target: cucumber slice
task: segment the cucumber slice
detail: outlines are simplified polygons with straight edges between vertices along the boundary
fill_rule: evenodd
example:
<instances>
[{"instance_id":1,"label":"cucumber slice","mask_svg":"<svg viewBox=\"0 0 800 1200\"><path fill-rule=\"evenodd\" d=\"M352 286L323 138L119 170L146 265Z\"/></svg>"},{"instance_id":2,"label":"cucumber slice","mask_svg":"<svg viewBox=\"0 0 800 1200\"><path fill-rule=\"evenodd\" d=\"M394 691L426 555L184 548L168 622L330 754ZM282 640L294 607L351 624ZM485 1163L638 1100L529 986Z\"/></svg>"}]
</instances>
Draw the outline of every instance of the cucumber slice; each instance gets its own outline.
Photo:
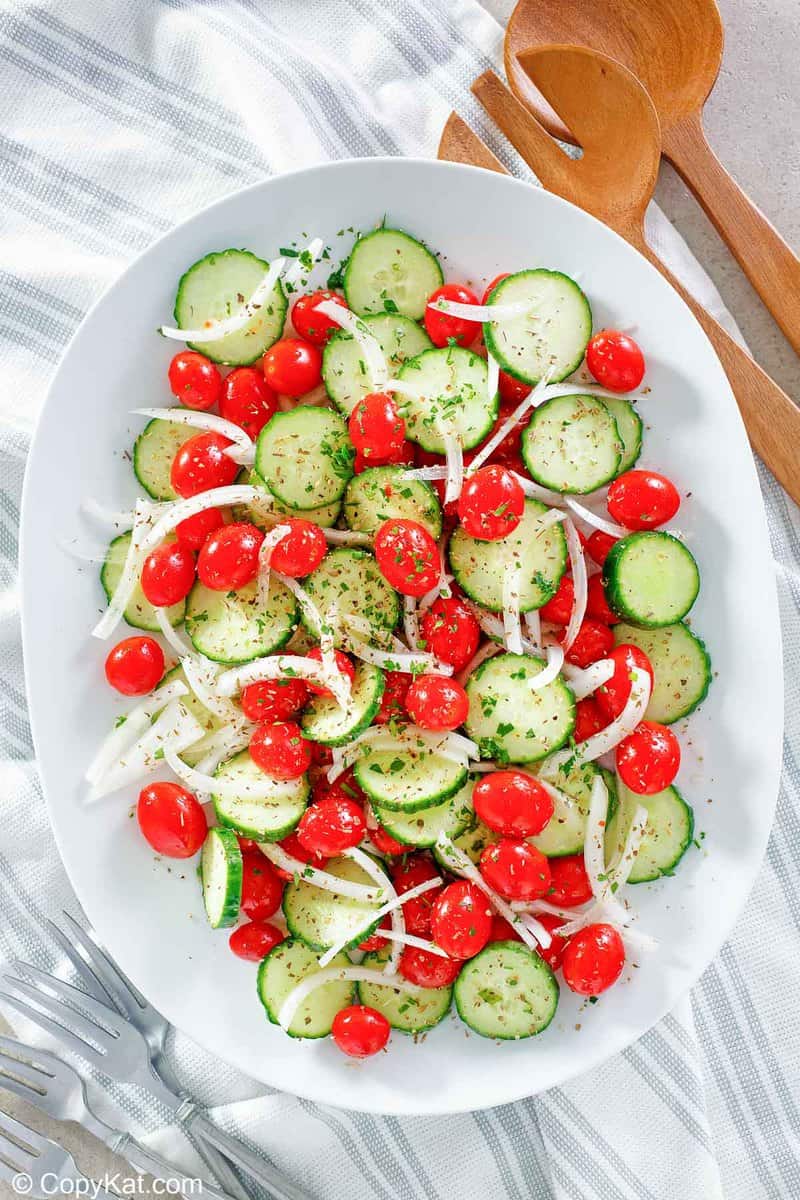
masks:
<instances>
[{"instance_id":1,"label":"cucumber slice","mask_svg":"<svg viewBox=\"0 0 800 1200\"><path fill-rule=\"evenodd\" d=\"M388 981L386 985L360 981L358 985L358 997L360 1003L374 1009L385 1017L393 1029L410 1034L420 1034L432 1028L443 1020L451 1006L453 988L449 986L434 988L415 987L413 991L396 989ZM386 963L389 953L387 947L375 952L365 954L362 965L368 968L379 969Z\"/></svg>"},{"instance_id":2,"label":"cucumber slice","mask_svg":"<svg viewBox=\"0 0 800 1200\"><path fill-rule=\"evenodd\" d=\"M439 427L441 421L459 437L465 450L478 445L490 432L498 416L498 394L488 396L488 370L486 361L470 350L457 346L449 346L426 351L405 363L397 373L398 380L405 380L424 391L421 397L400 394L406 423L407 437L431 453L445 454L445 446Z\"/></svg>"},{"instance_id":3,"label":"cucumber slice","mask_svg":"<svg viewBox=\"0 0 800 1200\"><path fill-rule=\"evenodd\" d=\"M706 697L711 681L711 661L703 641L682 622L655 629L642 629L623 623L615 625L613 629L616 644L631 644L640 648L648 658L654 671L655 683L645 715L647 719L665 724L670 724L689 715Z\"/></svg>"},{"instance_id":4,"label":"cucumber slice","mask_svg":"<svg viewBox=\"0 0 800 1200\"><path fill-rule=\"evenodd\" d=\"M362 662L356 666L349 702L344 710L332 696L314 696L301 717L302 728L306 737L320 744L330 746L340 746L350 741L369 726L380 708L384 687L384 677L381 669Z\"/></svg>"},{"instance_id":5,"label":"cucumber slice","mask_svg":"<svg viewBox=\"0 0 800 1200\"><path fill-rule=\"evenodd\" d=\"M346 616L353 616L369 624L372 634L371 639L358 629L351 631L358 640L385 641L387 632L396 627L400 614L398 596L382 575L373 556L366 551L341 547L330 552L319 567L305 580L305 589L324 619L330 608L334 608L333 624L335 640L338 647L346 644L347 631ZM320 632L313 619L303 611L302 616L303 623L312 635L319 639Z\"/></svg>"},{"instance_id":6,"label":"cucumber slice","mask_svg":"<svg viewBox=\"0 0 800 1200\"><path fill-rule=\"evenodd\" d=\"M206 255L187 270L179 281L174 309L174 316L179 329L201 329L206 321L225 319L255 292L269 269L269 264L248 251L236 248ZM190 344L193 348L215 362L233 365L246 365L255 362L282 334L288 303L278 280L272 292L258 311L243 328L216 341Z\"/></svg>"},{"instance_id":7,"label":"cucumber slice","mask_svg":"<svg viewBox=\"0 0 800 1200\"><path fill-rule=\"evenodd\" d=\"M591 762L561 769L551 782L566 798L554 800L554 813L544 830L530 840L539 850L549 858L561 857L581 853L584 847L586 826L590 804L592 786L596 778L601 772L611 795L615 796L614 777Z\"/></svg>"},{"instance_id":8,"label":"cucumber slice","mask_svg":"<svg viewBox=\"0 0 800 1200\"><path fill-rule=\"evenodd\" d=\"M450 839L457 839L468 827L474 819L472 804L472 794L475 780L470 778L463 787L442 803L416 812L399 812L374 804L373 809L376 818L389 835L399 842L420 848L429 848L434 846L440 833L445 833Z\"/></svg>"},{"instance_id":9,"label":"cucumber slice","mask_svg":"<svg viewBox=\"0 0 800 1200\"><path fill-rule=\"evenodd\" d=\"M132 454L133 469L138 481L151 497L160 501L171 501L179 498L171 485L171 470L174 459L181 446L193 436L193 432L178 423L157 419L151 419L135 441Z\"/></svg>"},{"instance_id":10,"label":"cucumber slice","mask_svg":"<svg viewBox=\"0 0 800 1200\"><path fill-rule=\"evenodd\" d=\"M278 518L286 516L306 519L324 528L334 527L341 513L342 505L340 500L314 508L306 509L296 509L285 504L270 492L265 482L254 469L241 472L237 482L262 488L271 501L271 512ZM261 529L274 528L275 520L265 521L261 511L254 505L237 505L232 508L235 520L249 522Z\"/></svg>"},{"instance_id":11,"label":"cucumber slice","mask_svg":"<svg viewBox=\"0 0 800 1200\"><path fill-rule=\"evenodd\" d=\"M487 660L470 677L465 685L470 702L469 713L465 726L468 736L479 744L481 758L491 758L501 763L531 763L539 760L561 747L573 733L575 718L575 699L567 684L560 677L536 691L529 690L528 681L544 668L545 662L537 657L505 653Z\"/></svg>"},{"instance_id":12,"label":"cucumber slice","mask_svg":"<svg viewBox=\"0 0 800 1200\"><path fill-rule=\"evenodd\" d=\"M190 766L194 766L207 754L211 737L225 724L209 710L189 688L188 693L181 698L181 702L207 733L202 739L181 753L179 757ZM163 676L161 684L176 681L184 682L188 686L183 668L179 663ZM153 715L153 724L157 720L163 710Z\"/></svg>"},{"instance_id":13,"label":"cucumber slice","mask_svg":"<svg viewBox=\"0 0 800 1200\"><path fill-rule=\"evenodd\" d=\"M269 601L265 608L257 602L257 585L255 581L235 591L222 592L209 589L198 581L193 587L186 601L186 631L195 648L212 661L232 665L242 664L280 649L294 633L298 618L296 602L291 592L277 580L273 579L270 586Z\"/></svg>"},{"instance_id":14,"label":"cucumber slice","mask_svg":"<svg viewBox=\"0 0 800 1200\"><path fill-rule=\"evenodd\" d=\"M622 443L622 454L617 474L621 474L631 469L635 464L640 456L642 445L643 424L641 419L630 401L622 397L611 397L605 396L602 401L616 422L617 427Z\"/></svg>"},{"instance_id":15,"label":"cucumber slice","mask_svg":"<svg viewBox=\"0 0 800 1200\"><path fill-rule=\"evenodd\" d=\"M700 583L699 571L695 559L687 547L671 534L659 531L633 532L612 545L603 568L603 585L609 605L621 619L642 628L659 628L677 623L689 612L698 594Z\"/></svg>"},{"instance_id":16,"label":"cucumber slice","mask_svg":"<svg viewBox=\"0 0 800 1200\"><path fill-rule=\"evenodd\" d=\"M502 941L490 944L474 957L466 962L454 985L456 1010L464 1023L481 1036L504 1040L517 1040L537 1035L549 1025L555 1014L559 998L559 985L549 965L535 952L515 941Z\"/></svg>"},{"instance_id":17,"label":"cucumber slice","mask_svg":"<svg viewBox=\"0 0 800 1200\"><path fill-rule=\"evenodd\" d=\"M464 787L468 776L467 769L420 743L417 747L398 742L397 750L376 751L362 757L355 763L355 777L359 785L380 808L410 814L439 805Z\"/></svg>"},{"instance_id":18,"label":"cucumber slice","mask_svg":"<svg viewBox=\"0 0 800 1200\"><path fill-rule=\"evenodd\" d=\"M131 538L130 532L117 536L109 545L99 578L109 602L120 579ZM138 582L124 611L124 618L128 624L135 628L156 633L160 630L153 607L146 598ZM186 609L186 601L182 601L165 610L171 626L177 626L183 621ZM176 540L171 537L165 540L172 541Z\"/></svg>"},{"instance_id":19,"label":"cucumber slice","mask_svg":"<svg viewBox=\"0 0 800 1200\"><path fill-rule=\"evenodd\" d=\"M462 834L452 839L455 846L468 856L473 863L477 864L484 849L500 840L501 835L482 823L477 817L473 816L472 821ZM434 847L434 856L443 870L449 870L447 859Z\"/></svg>"},{"instance_id":20,"label":"cucumber slice","mask_svg":"<svg viewBox=\"0 0 800 1200\"><path fill-rule=\"evenodd\" d=\"M330 338L323 352L322 377L328 394L345 416L349 416L356 404L374 389L370 378L366 371L360 346L350 334L342 331ZM433 343L420 325L406 317L397 314L381 313L363 318L366 326L379 342L388 366L390 378L394 378L404 362L433 347Z\"/></svg>"},{"instance_id":21,"label":"cucumber slice","mask_svg":"<svg viewBox=\"0 0 800 1200\"><path fill-rule=\"evenodd\" d=\"M694 812L675 786L670 786L662 791L648 796L634 794L620 781L620 804L614 817L609 823L606 839L606 858L609 863L614 855L620 853L624 845L636 807L645 806L648 815L644 834L629 877L631 883L649 882L673 873L692 841L694 834Z\"/></svg>"},{"instance_id":22,"label":"cucumber slice","mask_svg":"<svg viewBox=\"0 0 800 1200\"><path fill-rule=\"evenodd\" d=\"M359 239L352 250L344 275L344 292L349 308L361 316L390 311L415 320L423 319L428 296L443 283L443 274L438 261L424 245L400 230L381 228Z\"/></svg>"},{"instance_id":23,"label":"cucumber slice","mask_svg":"<svg viewBox=\"0 0 800 1200\"><path fill-rule=\"evenodd\" d=\"M284 915L291 934L314 950L322 952L344 939L348 938L348 948L354 947L367 938L380 921L374 914L381 908L381 901L370 904L324 890L301 878L296 878L285 889L282 903ZM344 880L375 887L375 882L358 864L347 858L337 857L330 860L325 868L326 872Z\"/></svg>"},{"instance_id":24,"label":"cucumber slice","mask_svg":"<svg viewBox=\"0 0 800 1200\"><path fill-rule=\"evenodd\" d=\"M548 488L561 492L584 494L591 492L612 480L619 471L622 459L623 443L615 420L602 400L587 394L553 397L535 409L530 422L523 432L521 444L522 457L533 479Z\"/></svg>"},{"instance_id":25,"label":"cucumber slice","mask_svg":"<svg viewBox=\"0 0 800 1200\"><path fill-rule=\"evenodd\" d=\"M259 967L257 984L259 997L272 1024L278 1024L278 1015L283 1003L297 984L319 970L316 954L300 941L290 938L276 945L262 961ZM317 988L299 1007L287 1031L290 1037L306 1039L321 1038L330 1034L333 1021L338 1012L352 1003L355 993L355 985L349 981L334 980ZM343 952L333 959L330 966L343 968L352 965Z\"/></svg>"},{"instance_id":26,"label":"cucumber slice","mask_svg":"<svg viewBox=\"0 0 800 1200\"><path fill-rule=\"evenodd\" d=\"M592 330L592 313L586 296L572 279L561 273L544 269L535 269L515 273L502 280L492 291L489 303L505 303L523 301L531 306L531 313L484 324L484 339L488 350L506 372L528 384L537 384L546 371L550 371L550 382L559 382L571 374L581 364Z\"/></svg>"},{"instance_id":27,"label":"cucumber slice","mask_svg":"<svg viewBox=\"0 0 800 1200\"><path fill-rule=\"evenodd\" d=\"M343 418L329 409L302 405L285 412L276 413L259 433L255 455L255 469L276 497L291 509L306 509L331 504L341 497L353 472L354 451Z\"/></svg>"},{"instance_id":28,"label":"cucumber slice","mask_svg":"<svg viewBox=\"0 0 800 1200\"><path fill-rule=\"evenodd\" d=\"M512 571L520 573L518 586L520 611L524 613L541 607L555 594L567 563L566 537L560 523L541 530L540 517L549 510L545 505L535 499L526 499L523 517L513 532L496 541L481 541L470 536L460 524L454 531L448 544L448 559L456 581L465 593L478 604L494 612L502 612L504 582Z\"/></svg>"},{"instance_id":29,"label":"cucumber slice","mask_svg":"<svg viewBox=\"0 0 800 1200\"><path fill-rule=\"evenodd\" d=\"M430 485L422 481L403 479L405 468L401 466L382 466L368 469L350 479L344 497L344 516L349 528L374 535L385 521L394 518L410 519L420 524L438 541L442 531L442 515L438 497Z\"/></svg>"},{"instance_id":30,"label":"cucumber slice","mask_svg":"<svg viewBox=\"0 0 800 1200\"><path fill-rule=\"evenodd\" d=\"M271 797L265 800L223 797L211 794L218 822L247 837L264 842L280 841L294 830L305 810L310 793L310 786L306 775L287 781L271 781L253 761L246 749L219 765L214 774L217 779L236 782L241 781L272 782Z\"/></svg>"},{"instance_id":31,"label":"cucumber slice","mask_svg":"<svg viewBox=\"0 0 800 1200\"><path fill-rule=\"evenodd\" d=\"M208 832L201 852L200 867L203 901L208 920L212 928L230 927L235 924L238 918L241 899L243 864L241 851L235 834L227 828L212 827Z\"/></svg>"}]
</instances>

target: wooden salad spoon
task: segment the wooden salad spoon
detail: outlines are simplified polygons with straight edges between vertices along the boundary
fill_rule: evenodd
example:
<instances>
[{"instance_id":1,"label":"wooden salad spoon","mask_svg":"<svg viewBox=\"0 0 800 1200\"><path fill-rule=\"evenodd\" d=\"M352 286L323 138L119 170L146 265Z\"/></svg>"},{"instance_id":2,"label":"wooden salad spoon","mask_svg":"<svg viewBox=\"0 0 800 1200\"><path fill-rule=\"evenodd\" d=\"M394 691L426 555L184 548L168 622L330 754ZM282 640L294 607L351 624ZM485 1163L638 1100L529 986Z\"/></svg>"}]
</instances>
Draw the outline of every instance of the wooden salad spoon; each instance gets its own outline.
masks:
<instances>
[{"instance_id":1,"label":"wooden salad spoon","mask_svg":"<svg viewBox=\"0 0 800 1200\"><path fill-rule=\"evenodd\" d=\"M644 85L657 111L661 128L661 150L691 189L796 352L800 355L800 259L722 166L706 140L702 126L702 108L716 81L722 58L724 32L715 0L556 0L519 0L510 20L505 41L505 71L513 91L549 131L563 140L574 141L575 137L537 93L517 56L526 49L545 44L568 42L601 51L629 68Z\"/></svg>"}]
</instances>

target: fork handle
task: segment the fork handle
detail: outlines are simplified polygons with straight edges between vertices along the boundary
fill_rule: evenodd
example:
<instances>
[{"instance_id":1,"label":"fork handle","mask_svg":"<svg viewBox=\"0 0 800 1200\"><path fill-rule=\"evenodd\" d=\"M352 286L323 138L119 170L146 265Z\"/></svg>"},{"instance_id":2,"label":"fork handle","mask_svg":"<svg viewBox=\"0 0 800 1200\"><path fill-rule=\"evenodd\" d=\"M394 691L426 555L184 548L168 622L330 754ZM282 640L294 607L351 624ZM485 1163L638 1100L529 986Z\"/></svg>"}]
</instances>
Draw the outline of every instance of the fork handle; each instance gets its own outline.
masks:
<instances>
[{"instance_id":1,"label":"fork handle","mask_svg":"<svg viewBox=\"0 0 800 1200\"><path fill-rule=\"evenodd\" d=\"M310 1200L308 1193L300 1189L286 1176L274 1167L261 1155L254 1153L240 1141L222 1130L212 1122L206 1113L196 1110L189 1118L187 1126L202 1139L222 1153L236 1166L245 1170L259 1183L267 1189L270 1196L277 1200Z\"/></svg>"},{"instance_id":2,"label":"fork handle","mask_svg":"<svg viewBox=\"0 0 800 1200\"><path fill-rule=\"evenodd\" d=\"M113 1135L107 1142L110 1149L121 1156L138 1171L166 1181L179 1180L193 1184L195 1180L189 1180L167 1160L150 1150L128 1134L122 1133ZM214 1200L228 1200L225 1194L203 1180L203 1195L210 1197ZM184 1187L183 1182L179 1194L185 1197L195 1197L194 1187Z\"/></svg>"}]
</instances>

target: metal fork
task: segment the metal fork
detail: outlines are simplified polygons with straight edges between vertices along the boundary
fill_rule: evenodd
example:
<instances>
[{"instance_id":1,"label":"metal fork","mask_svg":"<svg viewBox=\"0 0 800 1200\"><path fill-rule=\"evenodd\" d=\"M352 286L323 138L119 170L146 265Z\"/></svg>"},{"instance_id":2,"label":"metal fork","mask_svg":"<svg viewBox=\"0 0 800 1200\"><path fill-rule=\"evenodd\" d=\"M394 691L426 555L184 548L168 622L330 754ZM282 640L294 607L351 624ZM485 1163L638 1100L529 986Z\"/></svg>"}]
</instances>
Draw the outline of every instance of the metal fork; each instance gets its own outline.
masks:
<instances>
[{"instance_id":1,"label":"metal fork","mask_svg":"<svg viewBox=\"0 0 800 1200\"><path fill-rule=\"evenodd\" d=\"M13 966L34 983L7 974L2 977L10 991L0 991L0 998L72 1051L95 1066L106 1075L119 1081L136 1083L162 1102L186 1124L186 1128L200 1135L232 1162L246 1170L278 1200L308 1200L308 1195L260 1156L214 1125L205 1114L167 1088L152 1067L149 1046L143 1034L118 1013L88 994L29 964L14 961Z\"/></svg>"},{"instance_id":2,"label":"metal fork","mask_svg":"<svg viewBox=\"0 0 800 1200\"><path fill-rule=\"evenodd\" d=\"M147 1149L128 1134L119 1131L98 1117L90 1105L84 1083L76 1069L47 1051L28 1046L12 1038L0 1036L0 1088L13 1093L56 1119L76 1121L106 1144L113 1152L121 1155L137 1171L165 1180L180 1180L181 1176L167 1160ZM204 1185L204 1193L218 1200L226 1200L223 1193L208 1185ZM182 1185L179 1194L187 1194Z\"/></svg>"},{"instance_id":3,"label":"metal fork","mask_svg":"<svg viewBox=\"0 0 800 1200\"><path fill-rule=\"evenodd\" d=\"M42 1200L71 1191L75 1194L90 1194L100 1197L111 1197L111 1193L102 1188L88 1188L88 1180L78 1168L72 1156L55 1142L32 1130L14 1117L0 1111L0 1180L13 1186L18 1176L27 1176L30 1181L26 1195Z\"/></svg>"}]
</instances>

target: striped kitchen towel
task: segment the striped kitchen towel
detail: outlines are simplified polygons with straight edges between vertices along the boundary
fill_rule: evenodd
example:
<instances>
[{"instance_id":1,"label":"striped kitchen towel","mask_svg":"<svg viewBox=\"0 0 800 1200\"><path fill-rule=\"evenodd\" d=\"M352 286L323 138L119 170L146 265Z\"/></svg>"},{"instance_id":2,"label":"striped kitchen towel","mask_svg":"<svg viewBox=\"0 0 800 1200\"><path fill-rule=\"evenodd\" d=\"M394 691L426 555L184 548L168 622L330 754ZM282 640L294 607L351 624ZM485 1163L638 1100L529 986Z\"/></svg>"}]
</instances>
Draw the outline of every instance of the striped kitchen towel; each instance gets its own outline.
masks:
<instances>
[{"instance_id":1,"label":"striped kitchen towel","mask_svg":"<svg viewBox=\"0 0 800 1200\"><path fill-rule=\"evenodd\" d=\"M45 917L76 906L50 834L30 740L23 684L16 585L16 534L26 448L55 362L88 306L140 251L172 225L222 195L271 174L333 157L433 153L450 108L460 110L514 171L526 172L495 138L468 93L475 74L500 62L501 29L473 0L162 0L5 3L0 3L3 253L0 319L4 387L0 393L0 813L0 953L54 966L57 952L41 926ZM765 472L762 476L781 600L788 689L786 763L777 819L761 875L735 933L688 1000L627 1052L573 1083L526 1102L454 1118L386 1119L328 1109L253 1085L179 1037L174 1049L187 1085L217 1110L221 1121L259 1146L317 1200L432 1200L547 1197L569 1200L787 1200L800 1197L800 1044L795 1027L800 998L800 762L800 514ZM706 305L729 321L710 283L665 219L653 211L650 238ZM165 1118L128 1089L117 1090L132 1129L174 1154L176 1139Z\"/></svg>"}]
</instances>

